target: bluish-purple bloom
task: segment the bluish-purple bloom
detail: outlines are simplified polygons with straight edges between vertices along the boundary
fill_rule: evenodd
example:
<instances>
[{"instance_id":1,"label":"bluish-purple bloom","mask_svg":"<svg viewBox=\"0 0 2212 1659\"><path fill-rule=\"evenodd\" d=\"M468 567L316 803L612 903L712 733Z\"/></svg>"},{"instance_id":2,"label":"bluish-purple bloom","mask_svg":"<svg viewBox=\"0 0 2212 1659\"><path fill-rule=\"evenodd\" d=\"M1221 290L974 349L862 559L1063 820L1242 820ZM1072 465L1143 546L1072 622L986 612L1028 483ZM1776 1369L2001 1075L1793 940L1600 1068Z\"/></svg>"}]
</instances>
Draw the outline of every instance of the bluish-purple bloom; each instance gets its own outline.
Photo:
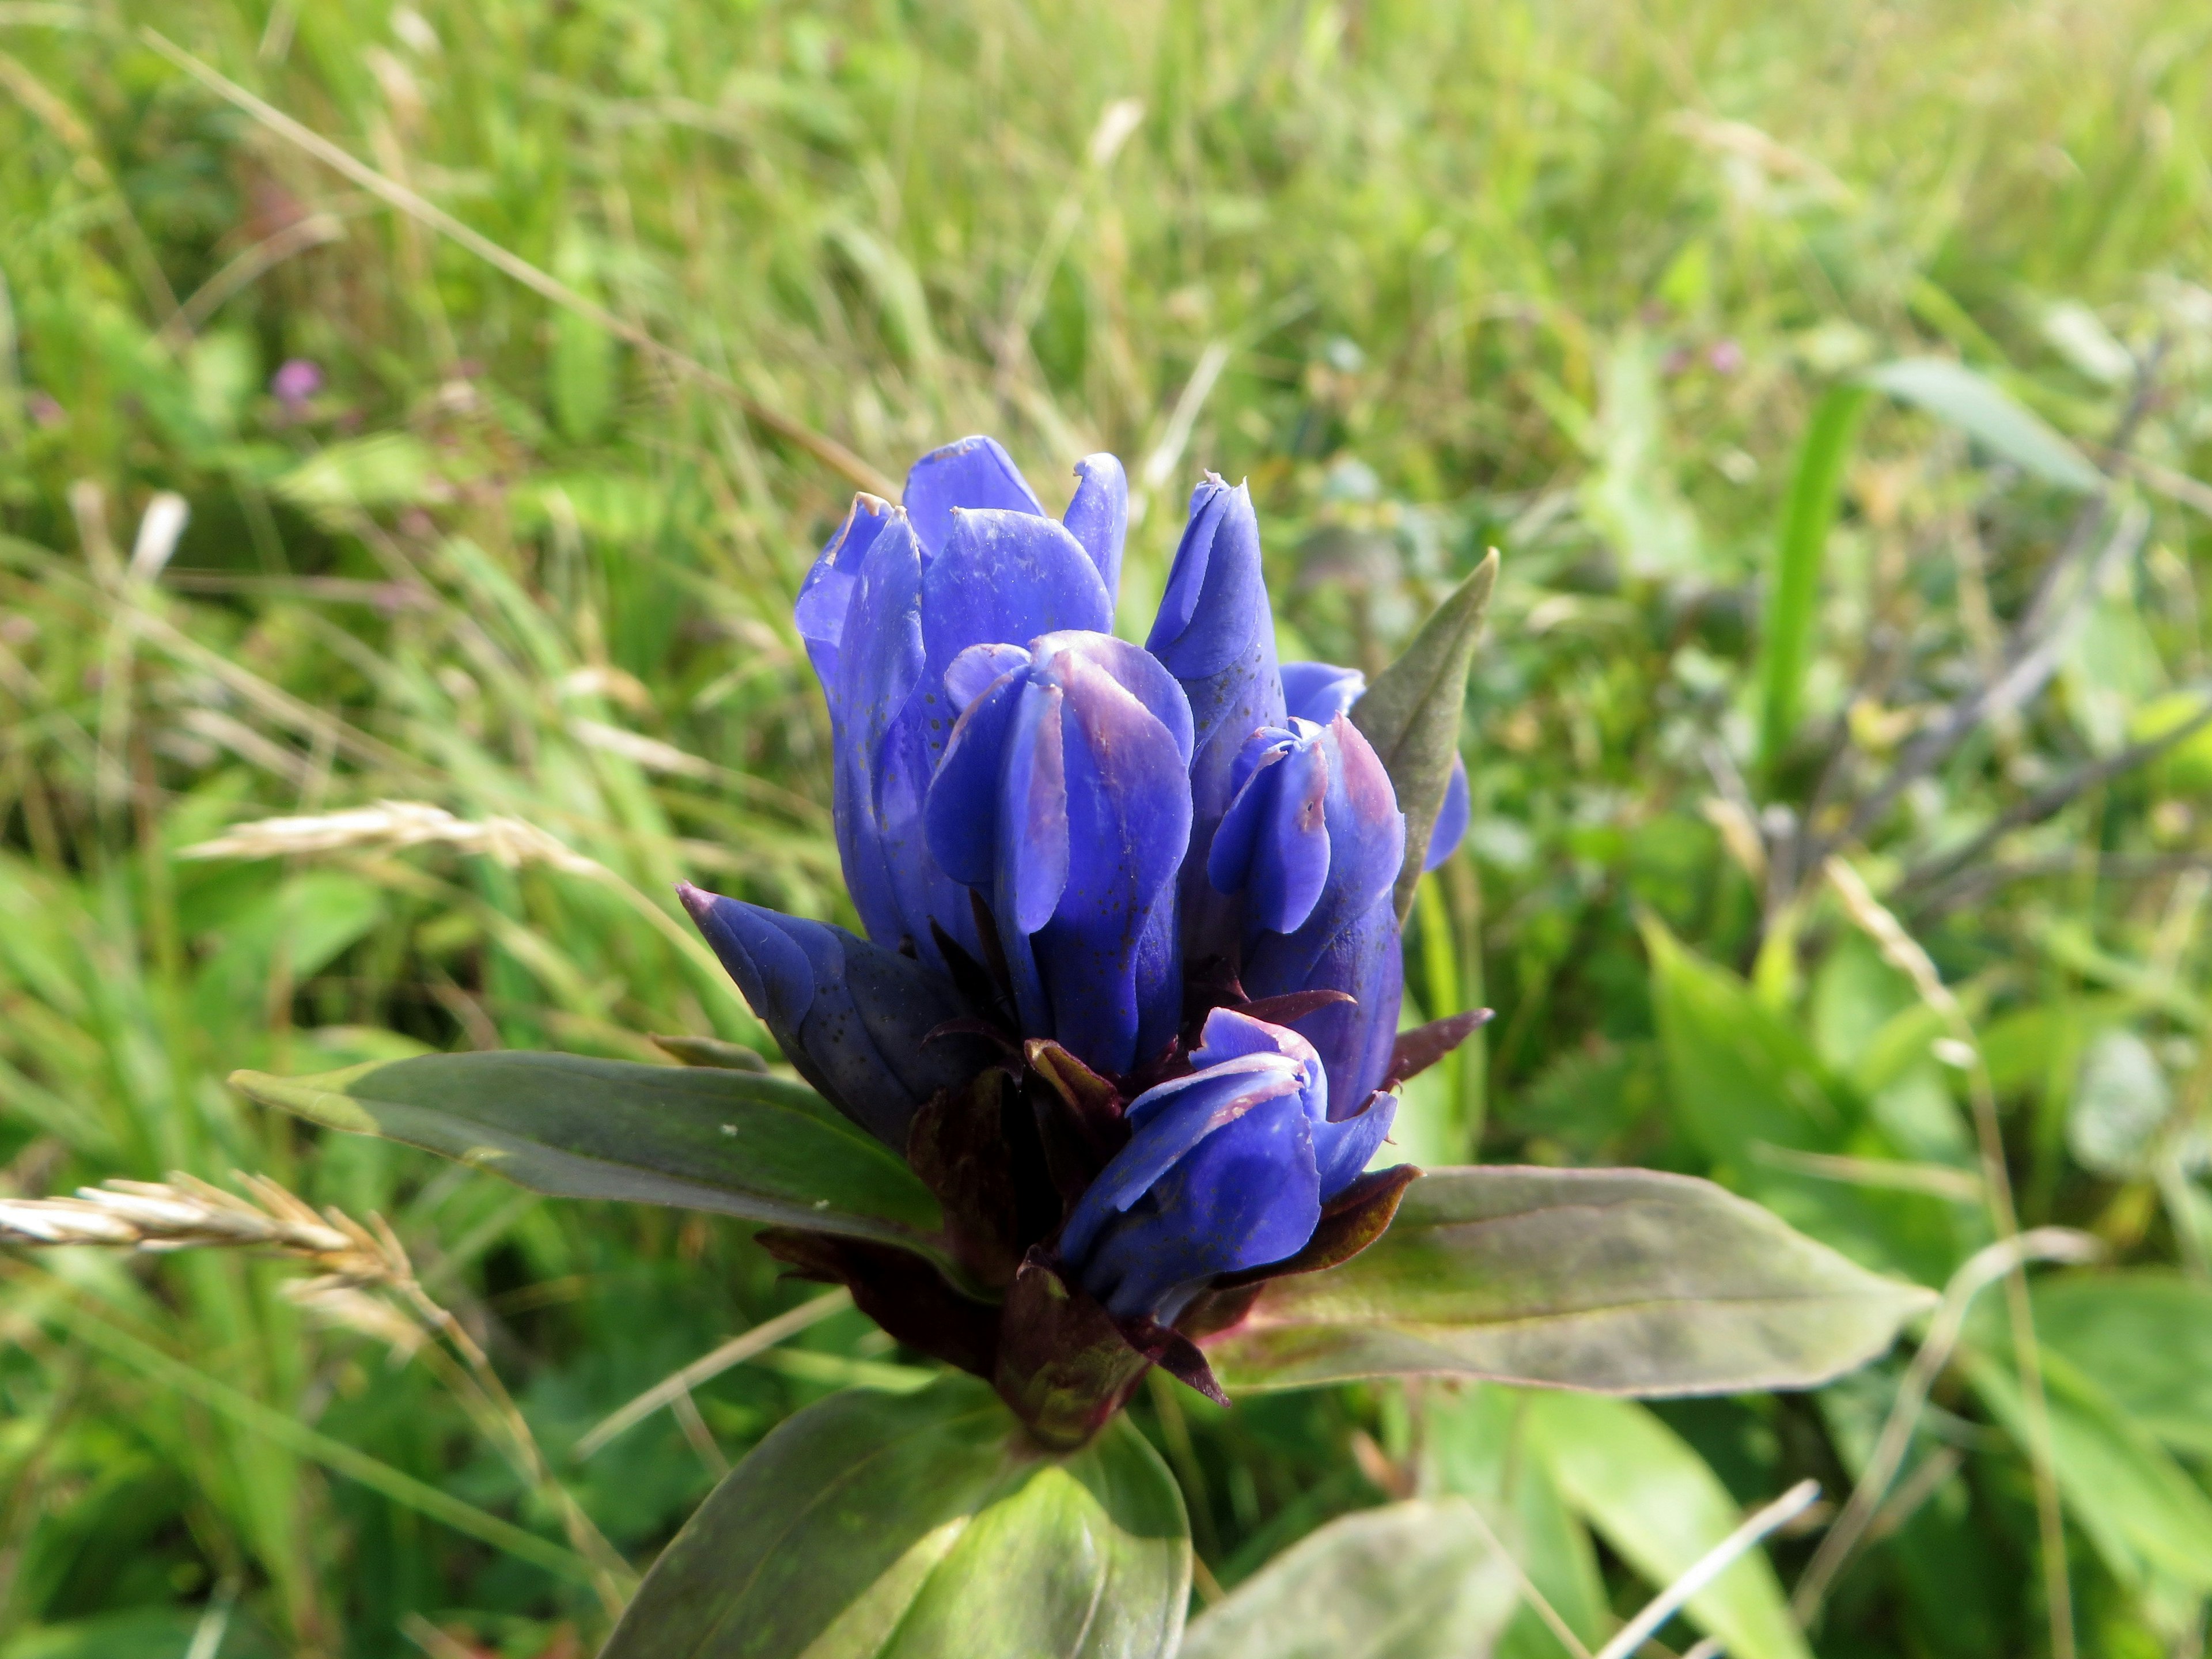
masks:
<instances>
[{"instance_id":1,"label":"bluish-purple bloom","mask_svg":"<svg viewBox=\"0 0 2212 1659\"><path fill-rule=\"evenodd\" d=\"M1065 1224L1060 1250L1085 1285L1113 1315L1172 1322L1210 1278L1285 1260L1306 1243L1328 1201L1358 1178L1387 1133L1395 1113L1395 1097L1383 1095L1344 1121L1330 1119L1328 1076L1313 1047L1295 1033L1224 1008L1209 1015L1189 1073L1147 1090L1127 1108L1133 1138L1086 1191Z\"/></svg>"},{"instance_id":2,"label":"bluish-purple bloom","mask_svg":"<svg viewBox=\"0 0 2212 1659\"><path fill-rule=\"evenodd\" d=\"M1059 1361L1072 1295L1151 1361L1205 1368L1170 1328L1224 1275L1250 1274L1299 1256L1331 1207L1395 1202L1362 1175L1388 1131L1401 990L1400 931L1393 896L1407 837L1389 774L1347 714L1365 688L1356 670L1277 662L1257 520L1248 490L1210 475L1195 490L1157 617L1142 647L1110 633L1129 510L1126 475L1111 455L1084 459L1066 514L1052 518L1000 445L978 436L933 451L912 470L900 506L861 495L805 578L794 617L832 718L835 829L854 904L867 938L687 889L698 924L797 1069L840 1109L905 1152L945 1202L951 1247L1006 1310L945 1316L965 1334L939 1350L975 1369L978 1328L1028 1382L998 1380L1012 1401ZM878 1267L816 1242L786 1254L864 1292ZM1431 860L1447 854L1466 824L1463 775L1435 826ZM1033 1289L1039 1272L1071 1288L1058 1301ZM895 1327L896 1296L863 1302Z\"/></svg>"}]
</instances>

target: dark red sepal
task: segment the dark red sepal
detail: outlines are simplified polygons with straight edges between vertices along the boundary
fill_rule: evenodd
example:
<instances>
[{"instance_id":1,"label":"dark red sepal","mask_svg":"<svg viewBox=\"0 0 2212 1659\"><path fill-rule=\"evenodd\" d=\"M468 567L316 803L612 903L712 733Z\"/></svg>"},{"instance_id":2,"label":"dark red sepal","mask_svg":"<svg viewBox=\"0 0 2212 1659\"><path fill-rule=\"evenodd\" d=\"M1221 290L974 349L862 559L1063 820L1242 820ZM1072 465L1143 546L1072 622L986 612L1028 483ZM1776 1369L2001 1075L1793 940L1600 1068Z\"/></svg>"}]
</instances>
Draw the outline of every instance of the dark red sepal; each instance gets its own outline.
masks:
<instances>
[{"instance_id":1,"label":"dark red sepal","mask_svg":"<svg viewBox=\"0 0 2212 1659\"><path fill-rule=\"evenodd\" d=\"M1231 1403L1200 1351L1189 1338L1179 1331L1149 1319L1121 1322L1120 1328L1126 1340L1173 1376L1216 1404L1226 1407Z\"/></svg>"},{"instance_id":2,"label":"dark red sepal","mask_svg":"<svg viewBox=\"0 0 2212 1659\"><path fill-rule=\"evenodd\" d=\"M1389 1066L1380 1088L1388 1092L1448 1055L1493 1017L1493 1010L1478 1009L1428 1024L1399 1034L1395 1042Z\"/></svg>"},{"instance_id":3,"label":"dark red sepal","mask_svg":"<svg viewBox=\"0 0 2212 1659\"><path fill-rule=\"evenodd\" d=\"M848 1286L858 1308L896 1340L978 1376L990 1378L997 1369L1000 1309L957 1292L927 1259L894 1247L844 1237L774 1227L756 1235L763 1248L804 1278Z\"/></svg>"},{"instance_id":4,"label":"dark red sepal","mask_svg":"<svg viewBox=\"0 0 2212 1659\"><path fill-rule=\"evenodd\" d=\"M1255 1283L1204 1291L1193 1299L1176 1322L1176 1328L1194 1343L1200 1343L1242 1322L1255 1304L1264 1285Z\"/></svg>"},{"instance_id":5,"label":"dark red sepal","mask_svg":"<svg viewBox=\"0 0 2212 1659\"><path fill-rule=\"evenodd\" d=\"M1004 1126L1009 1076L996 1066L984 1071L963 1090L941 1090L917 1110L908 1127L906 1159L945 1211L947 1237L955 1257L985 1285L995 1287L1010 1284L1020 1263L1019 1222L1016 1179Z\"/></svg>"},{"instance_id":6,"label":"dark red sepal","mask_svg":"<svg viewBox=\"0 0 2212 1659\"><path fill-rule=\"evenodd\" d=\"M1334 1005L1356 1002L1356 999L1341 990L1319 989L1291 993L1241 1004L1224 1004L1231 1012L1279 1026L1289 1026L1303 1018Z\"/></svg>"},{"instance_id":7,"label":"dark red sepal","mask_svg":"<svg viewBox=\"0 0 2212 1659\"><path fill-rule=\"evenodd\" d=\"M1131 1343L1111 1316L1079 1285L1066 1281L1040 1246L1029 1251L1010 1289L1002 1315L994 1384L1002 1399L1040 1442L1058 1450L1086 1444L1127 1401L1154 1360Z\"/></svg>"},{"instance_id":8,"label":"dark red sepal","mask_svg":"<svg viewBox=\"0 0 2212 1659\"><path fill-rule=\"evenodd\" d=\"M1064 1203L1073 1205L1130 1137L1121 1096L1112 1082L1095 1072L1056 1042L1034 1038L1024 1046L1031 1076L1030 1099L1048 1171Z\"/></svg>"}]
</instances>

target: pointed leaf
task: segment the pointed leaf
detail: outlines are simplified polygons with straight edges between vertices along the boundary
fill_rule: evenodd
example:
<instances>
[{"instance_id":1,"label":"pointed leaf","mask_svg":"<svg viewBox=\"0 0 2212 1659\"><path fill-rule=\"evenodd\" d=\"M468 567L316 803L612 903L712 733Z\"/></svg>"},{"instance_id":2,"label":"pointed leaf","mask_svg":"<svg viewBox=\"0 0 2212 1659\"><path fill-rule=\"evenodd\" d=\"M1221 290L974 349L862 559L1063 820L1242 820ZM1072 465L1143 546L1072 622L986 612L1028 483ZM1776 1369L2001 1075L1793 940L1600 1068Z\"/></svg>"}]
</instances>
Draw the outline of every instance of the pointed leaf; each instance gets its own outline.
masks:
<instances>
[{"instance_id":1,"label":"pointed leaf","mask_svg":"<svg viewBox=\"0 0 2212 1659\"><path fill-rule=\"evenodd\" d=\"M1124 1420L1084 1449L1060 1457L1042 1452L986 1387L960 1377L906 1397L856 1392L834 1396L787 1419L716 1489L657 1562L600 1656L606 1659L1166 1659L1180 1638L1192 1567L1181 1494L1155 1453Z\"/></svg>"},{"instance_id":2,"label":"pointed leaf","mask_svg":"<svg viewBox=\"0 0 2212 1659\"><path fill-rule=\"evenodd\" d=\"M1881 1353L1905 1318L1933 1304L1930 1293L1869 1273L1759 1207L1702 1180L1644 1170L1559 1170L1486 1166L1434 1170L1410 1184L1391 1228L1358 1257L1326 1271L1270 1281L1243 1323L1208 1341L1208 1357L1232 1394L1391 1375L1442 1373L1635 1395L1813 1387Z\"/></svg>"},{"instance_id":3,"label":"pointed leaf","mask_svg":"<svg viewBox=\"0 0 2212 1659\"><path fill-rule=\"evenodd\" d=\"M1514 1611L1518 1589L1510 1568L1490 1545L1474 1508L1462 1498L1413 1500L1339 1517L1285 1552L1194 1623L1182 1650L1182 1659L1486 1659Z\"/></svg>"},{"instance_id":4,"label":"pointed leaf","mask_svg":"<svg viewBox=\"0 0 2212 1659\"><path fill-rule=\"evenodd\" d=\"M1862 385L1832 386L1817 405L1801 447L1777 544L1774 570L1766 598L1763 631L1759 766L1770 775L1795 732L1813 645L1827 540L1837 515L1846 462L1869 392Z\"/></svg>"},{"instance_id":5,"label":"pointed leaf","mask_svg":"<svg viewBox=\"0 0 2212 1659\"><path fill-rule=\"evenodd\" d=\"M1996 455L2048 482L2073 491L2088 493L2100 487L2101 476L2072 444L1984 376L1961 364L1938 357L1898 360L1866 371L1864 381L1899 401L1910 404L1958 428Z\"/></svg>"},{"instance_id":6,"label":"pointed leaf","mask_svg":"<svg viewBox=\"0 0 2212 1659\"><path fill-rule=\"evenodd\" d=\"M1672 1583L1735 1530L1743 1517L1733 1497L1698 1454L1648 1409L1629 1401L1554 1393L1527 1397L1530 1438L1566 1500L1656 1591ZM1792 1620L1770 1560L1756 1550L1741 1558L1688 1602L1688 1615L1736 1659L1811 1659L1803 1636Z\"/></svg>"},{"instance_id":7,"label":"pointed leaf","mask_svg":"<svg viewBox=\"0 0 2212 1659\"><path fill-rule=\"evenodd\" d=\"M556 1195L666 1204L876 1240L940 1256L941 1214L933 1197L898 1158L799 1084L733 1069L650 1066L556 1054L498 1052L420 1056L296 1079L241 1071L231 1080L250 1097L334 1128L404 1141L495 1172L532 1189Z\"/></svg>"},{"instance_id":8,"label":"pointed leaf","mask_svg":"<svg viewBox=\"0 0 2212 1659\"><path fill-rule=\"evenodd\" d=\"M1397 909L1401 922L1410 910L1431 831L1449 785L1458 747L1468 670L1495 582L1499 562L1494 549L1424 624L1404 653L1376 678L1354 704L1349 716L1383 762L1406 820L1406 849L1396 886Z\"/></svg>"}]
</instances>

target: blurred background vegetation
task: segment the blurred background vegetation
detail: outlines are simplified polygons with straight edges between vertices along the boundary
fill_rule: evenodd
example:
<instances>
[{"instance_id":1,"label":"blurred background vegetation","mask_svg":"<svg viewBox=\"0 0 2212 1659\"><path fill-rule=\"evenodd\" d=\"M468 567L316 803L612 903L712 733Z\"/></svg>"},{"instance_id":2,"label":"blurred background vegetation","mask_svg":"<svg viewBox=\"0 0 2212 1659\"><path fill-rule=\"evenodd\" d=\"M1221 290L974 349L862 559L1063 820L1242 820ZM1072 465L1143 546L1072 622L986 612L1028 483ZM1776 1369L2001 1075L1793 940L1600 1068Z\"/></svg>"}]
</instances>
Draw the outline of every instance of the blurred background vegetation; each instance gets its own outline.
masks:
<instances>
[{"instance_id":1,"label":"blurred background vegetation","mask_svg":"<svg viewBox=\"0 0 2212 1659\"><path fill-rule=\"evenodd\" d=\"M1660 1638L1745 1656L1989 1654L2198 1655L2212 1578L2212 1107L2208 602L2212 487L2212 13L2177 0L1963 0L1923 7L1670 0L775 3L774 0L0 0L0 1197L244 1170L392 1227L516 1398L544 1463L536 1472L474 1376L374 1294L301 1293L297 1267L233 1253L0 1255L0 1659L588 1653L605 1612L567 1547L597 1532L641 1567L725 1468L790 1410L841 1385L908 1386L919 1370L850 1311L823 1318L579 1457L590 1427L688 1361L809 1297L723 1220L544 1200L386 1144L317 1134L244 1104L222 1081L435 1048L531 1045L652 1060L655 1031L766 1046L731 989L673 926L675 879L848 921L827 823L826 720L787 618L795 583L859 480L966 431L1000 433L1055 507L1082 453L1116 450L1139 490L1121 617L1141 639L1193 478L1206 467L1252 482L1289 656L1382 664L1431 602L1494 544L1504 574L1466 716L1476 822L1464 852L1425 885L1407 952L1416 1013L1494 1005L1487 1042L1417 1085L1400 1139L1415 1158L1644 1164L1716 1176L1868 1264L1938 1287L2016 1225L2086 1229L2103 1259L1985 1295L1884 1453L1906 1356L1817 1394L1639 1406L1475 1390L1334 1389L1219 1410L1163 1387L1139 1406L1193 1507L1204 1601L1334 1515L1417 1487L1480 1498L1589 1646L1752 1505L1812 1474L1830 1499ZM1856 1480L1886 1455L1896 1477L1805 1637L1780 1609ZM392 802L451 814L340 820L262 857L186 855L240 823ZM314 156L286 116L358 159L349 174ZM1567 1651L1524 1613L1510 1652Z\"/></svg>"}]
</instances>

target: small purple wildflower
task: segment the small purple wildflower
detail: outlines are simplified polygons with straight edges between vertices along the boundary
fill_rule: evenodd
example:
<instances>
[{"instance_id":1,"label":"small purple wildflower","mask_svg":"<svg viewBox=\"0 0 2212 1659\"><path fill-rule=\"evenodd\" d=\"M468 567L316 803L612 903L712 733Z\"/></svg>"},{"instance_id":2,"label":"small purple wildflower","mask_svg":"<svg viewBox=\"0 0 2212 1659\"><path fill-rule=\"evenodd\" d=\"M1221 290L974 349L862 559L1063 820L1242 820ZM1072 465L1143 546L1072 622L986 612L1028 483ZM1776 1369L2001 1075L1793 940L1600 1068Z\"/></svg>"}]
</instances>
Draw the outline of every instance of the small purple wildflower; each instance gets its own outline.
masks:
<instances>
[{"instance_id":1,"label":"small purple wildflower","mask_svg":"<svg viewBox=\"0 0 2212 1659\"><path fill-rule=\"evenodd\" d=\"M282 364L272 377L270 385L270 392L295 416L301 413L307 404L324 386L325 377L319 365L305 358L289 358Z\"/></svg>"}]
</instances>

